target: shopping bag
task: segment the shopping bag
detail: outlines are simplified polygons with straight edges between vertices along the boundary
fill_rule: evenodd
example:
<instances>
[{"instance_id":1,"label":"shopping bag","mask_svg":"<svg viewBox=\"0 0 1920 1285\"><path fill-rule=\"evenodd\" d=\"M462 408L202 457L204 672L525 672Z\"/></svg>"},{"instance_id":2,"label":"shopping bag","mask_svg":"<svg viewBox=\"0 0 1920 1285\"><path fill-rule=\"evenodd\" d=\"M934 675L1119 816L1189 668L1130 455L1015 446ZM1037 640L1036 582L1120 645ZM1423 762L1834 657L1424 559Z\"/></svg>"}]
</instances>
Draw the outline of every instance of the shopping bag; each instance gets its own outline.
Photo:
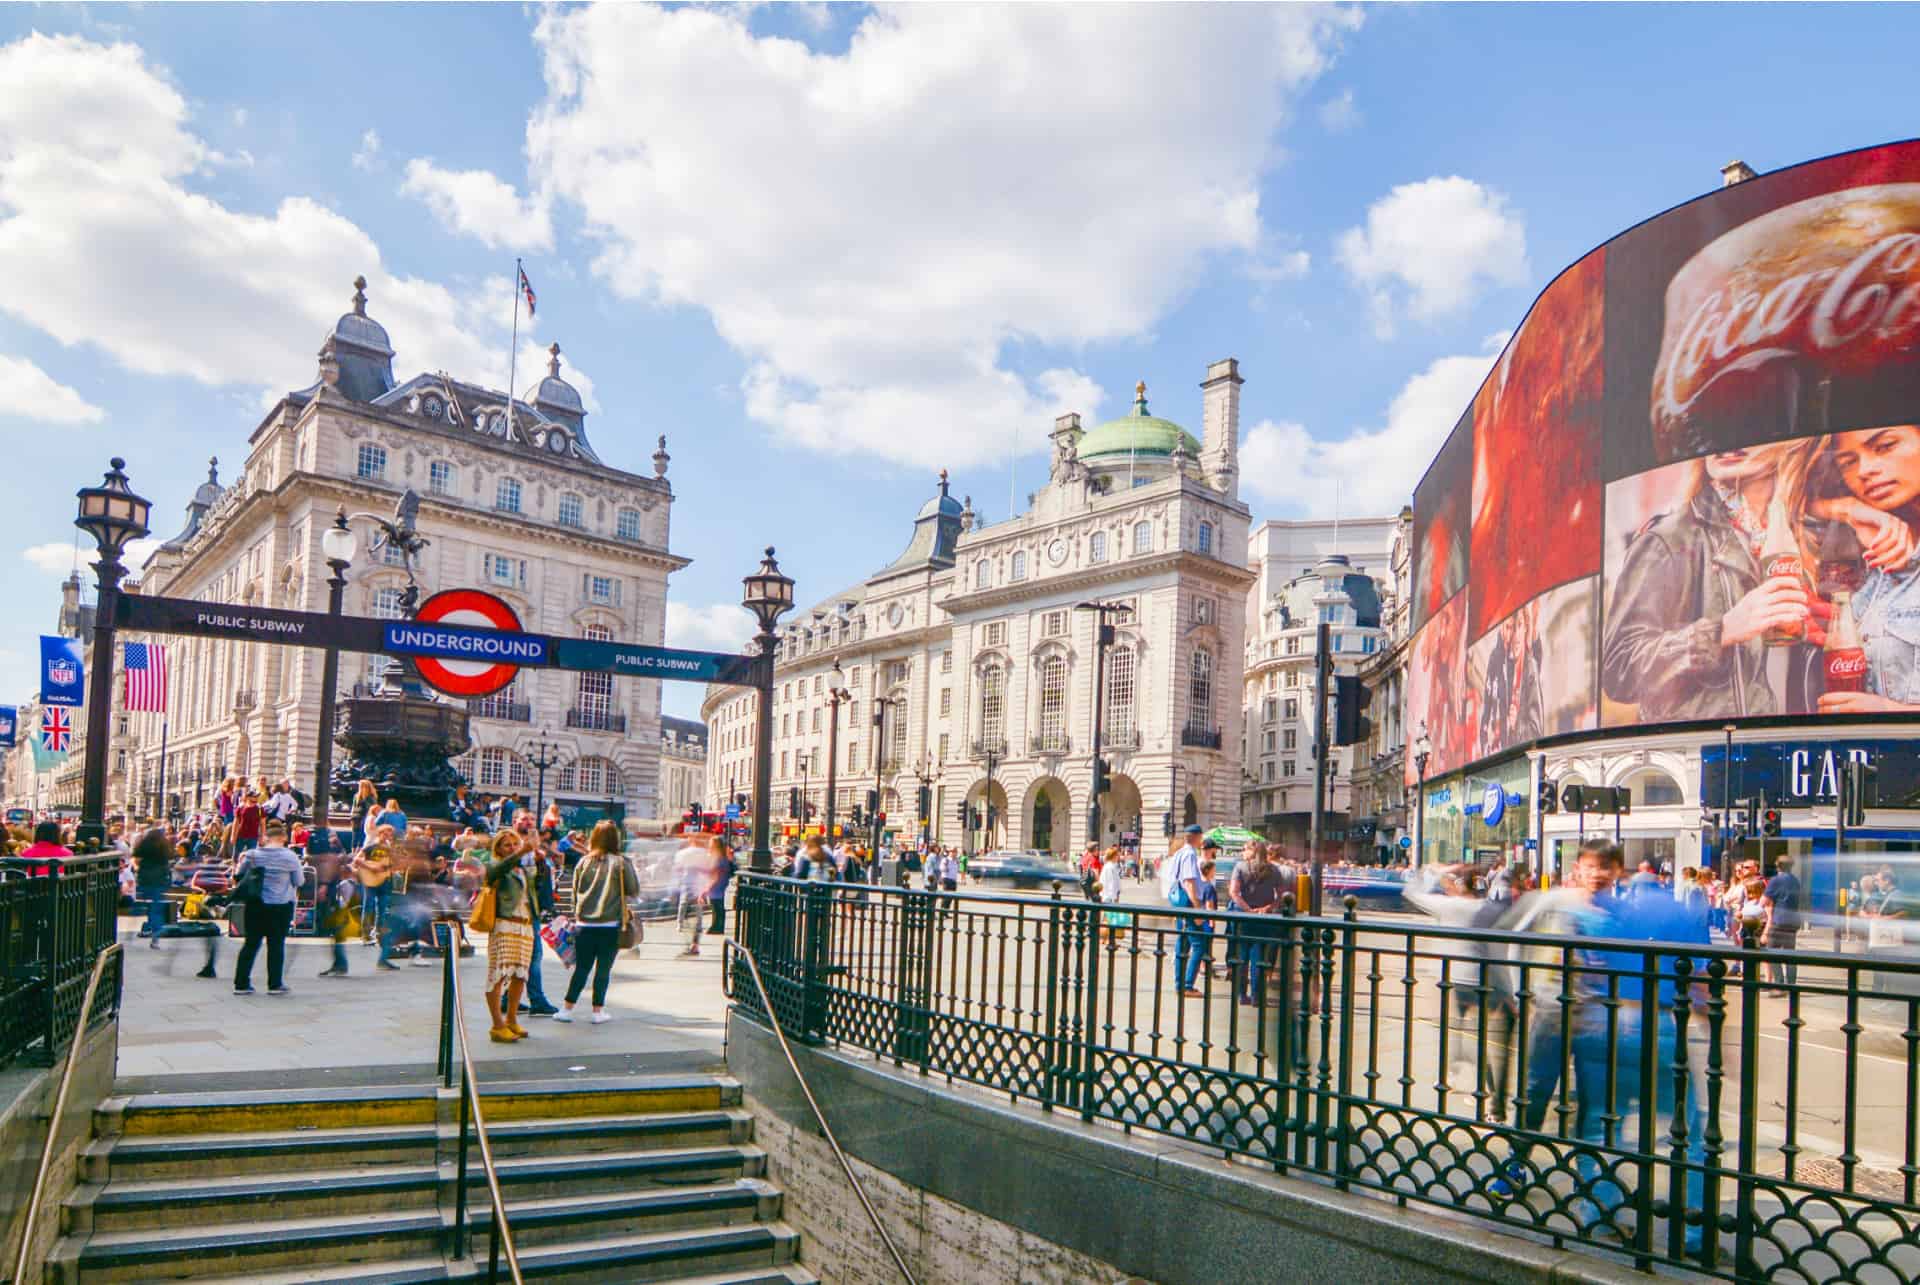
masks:
<instances>
[{"instance_id":1,"label":"shopping bag","mask_svg":"<svg viewBox=\"0 0 1920 1285\"><path fill-rule=\"evenodd\" d=\"M541 934L546 944L565 965L571 968L575 961L575 929L569 916L557 915L542 927Z\"/></svg>"}]
</instances>

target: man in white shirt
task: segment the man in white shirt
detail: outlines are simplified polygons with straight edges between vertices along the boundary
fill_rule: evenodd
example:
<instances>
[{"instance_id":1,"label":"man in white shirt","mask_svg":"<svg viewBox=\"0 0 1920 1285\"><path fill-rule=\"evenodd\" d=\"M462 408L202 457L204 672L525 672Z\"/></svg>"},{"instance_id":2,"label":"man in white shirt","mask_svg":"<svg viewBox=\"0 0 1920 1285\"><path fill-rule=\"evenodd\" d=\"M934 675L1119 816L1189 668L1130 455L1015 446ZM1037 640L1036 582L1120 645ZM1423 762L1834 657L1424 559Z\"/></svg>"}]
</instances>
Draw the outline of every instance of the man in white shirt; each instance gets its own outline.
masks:
<instances>
[{"instance_id":1,"label":"man in white shirt","mask_svg":"<svg viewBox=\"0 0 1920 1285\"><path fill-rule=\"evenodd\" d=\"M1186 827L1184 844L1164 863L1161 873L1162 890L1170 906L1181 909L1197 908L1200 904L1200 871L1202 828L1196 824ZM1195 983L1200 965L1205 957L1207 937L1194 918L1182 917L1180 921L1176 950L1176 976L1178 993L1185 996L1199 996Z\"/></svg>"},{"instance_id":2,"label":"man in white shirt","mask_svg":"<svg viewBox=\"0 0 1920 1285\"><path fill-rule=\"evenodd\" d=\"M292 793L288 782L282 781L274 789L266 804L266 812L276 820L286 821L297 808L298 804Z\"/></svg>"}]
</instances>

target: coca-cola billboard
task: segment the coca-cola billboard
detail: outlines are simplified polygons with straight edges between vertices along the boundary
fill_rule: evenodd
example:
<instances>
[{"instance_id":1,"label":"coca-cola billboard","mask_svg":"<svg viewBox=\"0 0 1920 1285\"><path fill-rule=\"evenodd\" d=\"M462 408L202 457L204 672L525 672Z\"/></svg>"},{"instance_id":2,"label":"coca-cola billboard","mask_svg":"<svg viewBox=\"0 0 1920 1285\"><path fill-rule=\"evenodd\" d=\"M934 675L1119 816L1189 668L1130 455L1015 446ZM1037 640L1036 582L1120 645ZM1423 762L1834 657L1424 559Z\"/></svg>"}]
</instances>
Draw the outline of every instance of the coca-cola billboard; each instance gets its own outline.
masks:
<instances>
[{"instance_id":1,"label":"coca-cola billboard","mask_svg":"<svg viewBox=\"0 0 1920 1285\"><path fill-rule=\"evenodd\" d=\"M1452 534L1464 490L1472 506L1465 572L1420 540L1415 559L1416 666L1438 683L1409 683L1409 725L1433 741L1429 776L1560 734L1593 728L1829 715L1920 715L1920 143L1907 142L1826 158L1725 188L1642 223L1581 259L1544 290L1415 494L1416 533Z\"/></svg>"}]
</instances>

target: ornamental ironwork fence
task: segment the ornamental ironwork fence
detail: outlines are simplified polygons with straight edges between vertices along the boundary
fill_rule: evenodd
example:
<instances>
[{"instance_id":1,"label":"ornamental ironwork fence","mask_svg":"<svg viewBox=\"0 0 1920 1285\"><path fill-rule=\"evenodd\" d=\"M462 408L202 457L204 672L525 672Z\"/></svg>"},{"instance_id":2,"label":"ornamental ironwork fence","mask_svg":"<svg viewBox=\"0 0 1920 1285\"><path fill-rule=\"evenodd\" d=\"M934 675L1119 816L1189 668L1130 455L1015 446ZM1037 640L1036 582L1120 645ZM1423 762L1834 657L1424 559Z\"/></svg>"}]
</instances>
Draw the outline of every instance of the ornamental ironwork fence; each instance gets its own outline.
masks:
<instances>
[{"instance_id":1,"label":"ornamental ironwork fence","mask_svg":"<svg viewBox=\"0 0 1920 1285\"><path fill-rule=\"evenodd\" d=\"M119 857L110 855L69 857L45 874L46 864L18 858L0 859L0 1067L19 1059L48 1066L74 1036L95 958L116 941ZM93 1021L97 1023L117 1013L121 986L120 961L116 959L96 1001Z\"/></svg>"},{"instance_id":2,"label":"ornamental ironwork fence","mask_svg":"<svg viewBox=\"0 0 1920 1285\"><path fill-rule=\"evenodd\" d=\"M865 1050L881 1059L1105 1123L1185 1138L1285 1173L1323 1178L1341 1189L1445 1207L1515 1232L1627 1255L1641 1267L1682 1266L1724 1279L1920 1281L1920 957L1743 949L1446 927L1397 917L1304 917L1284 898L1274 915L1213 914L1060 898L937 893L745 876L738 883L739 940L756 954L780 1027L795 1038ZM732 1003L756 1021L768 1016L738 957L725 970Z\"/></svg>"}]
</instances>

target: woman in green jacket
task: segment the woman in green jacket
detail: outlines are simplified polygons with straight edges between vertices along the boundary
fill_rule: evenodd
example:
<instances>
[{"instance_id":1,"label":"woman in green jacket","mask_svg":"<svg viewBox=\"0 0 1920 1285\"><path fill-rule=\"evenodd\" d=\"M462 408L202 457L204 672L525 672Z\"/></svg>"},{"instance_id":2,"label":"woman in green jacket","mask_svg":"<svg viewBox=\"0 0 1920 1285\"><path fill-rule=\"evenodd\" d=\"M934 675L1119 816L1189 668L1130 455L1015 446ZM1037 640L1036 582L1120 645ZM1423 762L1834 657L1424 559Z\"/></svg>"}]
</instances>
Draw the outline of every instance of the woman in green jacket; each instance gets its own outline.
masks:
<instances>
[{"instance_id":1,"label":"woman in green jacket","mask_svg":"<svg viewBox=\"0 0 1920 1285\"><path fill-rule=\"evenodd\" d=\"M526 1038L528 1033L517 1021L519 1002L526 985L534 947L532 899L529 892L533 857L516 832L507 828L493 838L485 880L495 895L495 923L487 938L488 976L486 1000L491 1026L490 1037L494 1042L509 1043Z\"/></svg>"},{"instance_id":2,"label":"woman in green jacket","mask_svg":"<svg viewBox=\"0 0 1920 1285\"><path fill-rule=\"evenodd\" d=\"M561 1011L554 1015L555 1022L571 1022L573 1010L591 973L593 982L591 1023L598 1024L611 1020L604 1008L614 961L618 953L620 933L629 898L638 893L638 882L623 854L621 827L608 819L597 823L590 836L588 854L576 864L573 876L576 962Z\"/></svg>"}]
</instances>

